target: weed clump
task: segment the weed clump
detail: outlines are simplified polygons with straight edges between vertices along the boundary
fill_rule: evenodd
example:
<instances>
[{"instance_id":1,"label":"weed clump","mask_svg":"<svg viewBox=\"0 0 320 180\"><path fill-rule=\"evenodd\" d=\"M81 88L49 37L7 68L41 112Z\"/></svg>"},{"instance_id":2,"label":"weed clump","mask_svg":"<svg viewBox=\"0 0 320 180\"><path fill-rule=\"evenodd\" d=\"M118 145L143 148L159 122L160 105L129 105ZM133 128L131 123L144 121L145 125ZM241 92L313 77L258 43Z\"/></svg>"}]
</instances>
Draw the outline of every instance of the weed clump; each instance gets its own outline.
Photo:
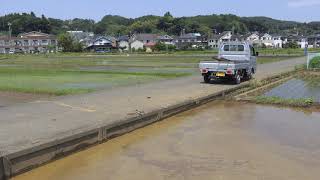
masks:
<instances>
[{"instance_id":1,"label":"weed clump","mask_svg":"<svg viewBox=\"0 0 320 180\"><path fill-rule=\"evenodd\" d=\"M307 98L291 99L287 99L279 97L274 96L270 97L264 96L259 96L255 97L255 103L266 104L273 104L278 105L293 106L302 107L306 107L310 106L314 104L314 100L311 98Z\"/></svg>"}]
</instances>

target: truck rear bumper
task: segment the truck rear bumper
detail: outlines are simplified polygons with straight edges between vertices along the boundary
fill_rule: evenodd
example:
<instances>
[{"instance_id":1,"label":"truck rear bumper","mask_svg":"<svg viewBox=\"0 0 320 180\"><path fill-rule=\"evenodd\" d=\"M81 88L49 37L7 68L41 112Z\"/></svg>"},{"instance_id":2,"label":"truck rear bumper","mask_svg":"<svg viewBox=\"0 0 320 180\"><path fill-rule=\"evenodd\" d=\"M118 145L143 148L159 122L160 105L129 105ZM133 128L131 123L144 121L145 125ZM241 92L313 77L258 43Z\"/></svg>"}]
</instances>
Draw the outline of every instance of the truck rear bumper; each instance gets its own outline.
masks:
<instances>
[{"instance_id":1,"label":"truck rear bumper","mask_svg":"<svg viewBox=\"0 0 320 180\"><path fill-rule=\"evenodd\" d=\"M230 79L234 77L234 76L233 72L232 74L222 71L214 71L216 72L212 72L202 73L202 76L206 76L210 78L211 79Z\"/></svg>"}]
</instances>

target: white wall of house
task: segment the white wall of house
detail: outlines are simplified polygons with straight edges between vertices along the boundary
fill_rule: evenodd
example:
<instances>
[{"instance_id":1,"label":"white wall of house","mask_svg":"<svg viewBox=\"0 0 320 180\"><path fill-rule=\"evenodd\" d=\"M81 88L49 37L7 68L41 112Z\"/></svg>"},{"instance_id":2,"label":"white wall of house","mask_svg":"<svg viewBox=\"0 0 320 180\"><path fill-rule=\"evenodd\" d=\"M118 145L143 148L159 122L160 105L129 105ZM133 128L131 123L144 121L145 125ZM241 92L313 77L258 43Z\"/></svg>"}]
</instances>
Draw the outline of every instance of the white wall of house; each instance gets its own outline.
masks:
<instances>
[{"instance_id":1,"label":"white wall of house","mask_svg":"<svg viewBox=\"0 0 320 180\"><path fill-rule=\"evenodd\" d=\"M299 44L300 48L305 49L303 48L309 47L308 44L308 43L307 39L302 39L298 41L298 46Z\"/></svg>"},{"instance_id":2,"label":"white wall of house","mask_svg":"<svg viewBox=\"0 0 320 180\"><path fill-rule=\"evenodd\" d=\"M251 34L248 38L247 36L247 41L251 41L251 42L259 40L259 35L255 34Z\"/></svg>"},{"instance_id":3,"label":"white wall of house","mask_svg":"<svg viewBox=\"0 0 320 180\"><path fill-rule=\"evenodd\" d=\"M274 47L274 43L272 37L272 36L267 33L264 34L264 35L260 37L261 45L265 45L267 47Z\"/></svg>"},{"instance_id":4,"label":"white wall of house","mask_svg":"<svg viewBox=\"0 0 320 180\"><path fill-rule=\"evenodd\" d=\"M272 40L272 36L267 33L266 33L262 36L261 36L260 40L264 41L271 40Z\"/></svg>"},{"instance_id":5,"label":"white wall of house","mask_svg":"<svg viewBox=\"0 0 320 180\"><path fill-rule=\"evenodd\" d=\"M277 37L272 37L273 41L273 47L276 48L282 48L283 46L283 42L280 36L275 36Z\"/></svg>"},{"instance_id":6,"label":"white wall of house","mask_svg":"<svg viewBox=\"0 0 320 180\"><path fill-rule=\"evenodd\" d=\"M219 45L223 42L227 42L230 41L232 37L232 33L228 31L229 32L225 32L225 34L218 39L214 38L208 39L208 46L212 48L216 48L220 46Z\"/></svg>"},{"instance_id":7,"label":"white wall of house","mask_svg":"<svg viewBox=\"0 0 320 180\"><path fill-rule=\"evenodd\" d=\"M134 49L136 50L141 49L143 49L144 45L144 43L142 41L136 40L132 42L131 45L131 49L135 48Z\"/></svg>"},{"instance_id":8,"label":"white wall of house","mask_svg":"<svg viewBox=\"0 0 320 180\"><path fill-rule=\"evenodd\" d=\"M231 37L232 37L232 33L230 32L227 33L219 39L219 42L225 42L230 41Z\"/></svg>"},{"instance_id":9,"label":"white wall of house","mask_svg":"<svg viewBox=\"0 0 320 180\"><path fill-rule=\"evenodd\" d=\"M212 48L217 48L219 43L219 40L215 39L209 39L208 42L208 46Z\"/></svg>"},{"instance_id":10,"label":"white wall of house","mask_svg":"<svg viewBox=\"0 0 320 180\"><path fill-rule=\"evenodd\" d=\"M119 47L124 48L123 50L126 51L130 50L129 49L129 43L126 41L120 41L119 43Z\"/></svg>"},{"instance_id":11,"label":"white wall of house","mask_svg":"<svg viewBox=\"0 0 320 180\"><path fill-rule=\"evenodd\" d=\"M252 33L254 34L252 34L248 37L246 38L246 42L247 40L250 44L254 45L252 44L259 44L260 42L259 43L260 39L260 38L258 34Z\"/></svg>"}]
</instances>

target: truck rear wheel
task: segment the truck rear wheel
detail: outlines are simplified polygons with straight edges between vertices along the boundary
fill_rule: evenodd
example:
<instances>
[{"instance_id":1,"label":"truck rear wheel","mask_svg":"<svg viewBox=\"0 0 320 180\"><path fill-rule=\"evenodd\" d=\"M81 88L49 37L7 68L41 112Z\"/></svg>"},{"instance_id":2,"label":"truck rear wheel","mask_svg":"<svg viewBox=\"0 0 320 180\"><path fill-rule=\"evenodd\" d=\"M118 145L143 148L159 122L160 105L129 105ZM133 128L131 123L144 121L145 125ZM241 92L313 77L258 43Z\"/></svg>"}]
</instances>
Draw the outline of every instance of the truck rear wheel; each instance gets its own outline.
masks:
<instances>
[{"instance_id":1,"label":"truck rear wheel","mask_svg":"<svg viewBox=\"0 0 320 180\"><path fill-rule=\"evenodd\" d=\"M234 78L234 83L236 84L240 84L241 82L241 77L239 73L237 73Z\"/></svg>"},{"instance_id":2,"label":"truck rear wheel","mask_svg":"<svg viewBox=\"0 0 320 180\"><path fill-rule=\"evenodd\" d=\"M203 75L204 81L206 83L210 83L210 79L211 80L209 76L210 75L205 74L207 75Z\"/></svg>"},{"instance_id":3,"label":"truck rear wheel","mask_svg":"<svg viewBox=\"0 0 320 180\"><path fill-rule=\"evenodd\" d=\"M246 80L251 80L252 78L252 72L247 72L245 76Z\"/></svg>"}]
</instances>

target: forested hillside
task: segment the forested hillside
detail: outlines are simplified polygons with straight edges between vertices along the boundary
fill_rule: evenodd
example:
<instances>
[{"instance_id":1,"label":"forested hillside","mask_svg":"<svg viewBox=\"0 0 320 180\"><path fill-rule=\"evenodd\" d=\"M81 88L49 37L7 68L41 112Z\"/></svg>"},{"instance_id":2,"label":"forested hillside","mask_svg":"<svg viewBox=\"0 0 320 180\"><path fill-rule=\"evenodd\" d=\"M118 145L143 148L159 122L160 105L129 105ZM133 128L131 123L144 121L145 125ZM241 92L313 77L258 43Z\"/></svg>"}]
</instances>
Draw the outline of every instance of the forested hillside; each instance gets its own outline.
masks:
<instances>
[{"instance_id":1,"label":"forested hillside","mask_svg":"<svg viewBox=\"0 0 320 180\"><path fill-rule=\"evenodd\" d=\"M186 29L186 32L199 32L205 35L222 32L226 30L232 30L233 32L242 34L255 31L282 34L298 33L308 35L320 32L320 22L301 23L299 22L277 20L266 17L241 17L229 14L225 15L202 15L191 17L173 17L169 12L162 16L152 16L154 15L145 16L133 19L119 16L107 15L98 22L88 19L82 19L78 18L70 20L63 20L45 17L44 15L37 17L32 11L31 13L13 14L9 14L4 16L0 16L0 33L5 34L8 30L8 23L12 23L12 32L14 36L22 32L35 31L39 31L47 33L57 34L62 33L68 30L74 30L91 31L97 34L104 34L115 35L133 33L165 33L175 35L179 35L182 29Z\"/></svg>"}]
</instances>

